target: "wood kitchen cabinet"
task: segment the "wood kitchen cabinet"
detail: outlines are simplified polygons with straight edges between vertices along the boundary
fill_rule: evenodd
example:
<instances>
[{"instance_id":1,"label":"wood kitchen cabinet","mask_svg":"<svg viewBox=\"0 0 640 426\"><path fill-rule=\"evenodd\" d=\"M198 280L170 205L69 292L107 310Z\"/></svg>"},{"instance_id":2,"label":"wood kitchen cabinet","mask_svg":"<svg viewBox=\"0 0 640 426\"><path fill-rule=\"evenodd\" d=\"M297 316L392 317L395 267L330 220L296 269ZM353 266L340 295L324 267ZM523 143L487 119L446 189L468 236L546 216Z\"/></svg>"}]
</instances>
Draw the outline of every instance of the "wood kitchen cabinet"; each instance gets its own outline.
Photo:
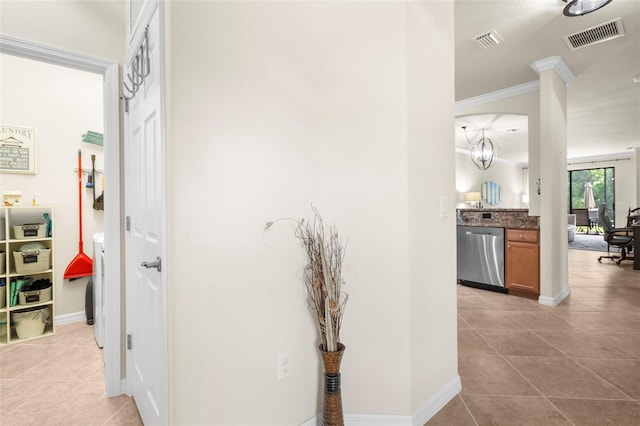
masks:
<instances>
[{"instance_id":1,"label":"wood kitchen cabinet","mask_svg":"<svg viewBox=\"0 0 640 426\"><path fill-rule=\"evenodd\" d=\"M535 298L539 295L540 258L539 253L539 230L506 229L506 269L505 273L506 279L506 284L509 294L520 296Z\"/></svg>"}]
</instances>

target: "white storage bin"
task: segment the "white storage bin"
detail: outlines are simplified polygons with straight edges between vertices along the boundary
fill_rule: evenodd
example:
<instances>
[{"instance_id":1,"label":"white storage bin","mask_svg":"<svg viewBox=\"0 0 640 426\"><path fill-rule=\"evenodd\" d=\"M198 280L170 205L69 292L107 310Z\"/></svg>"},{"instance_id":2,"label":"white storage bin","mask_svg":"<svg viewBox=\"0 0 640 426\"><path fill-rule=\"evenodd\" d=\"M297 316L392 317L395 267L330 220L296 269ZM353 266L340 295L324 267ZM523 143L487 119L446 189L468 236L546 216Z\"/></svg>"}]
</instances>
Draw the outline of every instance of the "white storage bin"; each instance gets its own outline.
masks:
<instances>
[{"instance_id":1,"label":"white storage bin","mask_svg":"<svg viewBox=\"0 0 640 426\"><path fill-rule=\"evenodd\" d=\"M25 305L50 301L52 298L52 287L40 290L22 291L19 292L19 305Z\"/></svg>"},{"instance_id":2,"label":"white storage bin","mask_svg":"<svg viewBox=\"0 0 640 426\"><path fill-rule=\"evenodd\" d=\"M12 316L18 338L22 339L26 339L42 335L44 333L45 325L49 319L49 307L43 307L35 310L17 312L12 314Z\"/></svg>"},{"instance_id":3,"label":"white storage bin","mask_svg":"<svg viewBox=\"0 0 640 426\"><path fill-rule=\"evenodd\" d=\"M16 272L22 274L26 274L40 272L50 269L51 261L50 263L51 249L46 248L32 251L17 251L13 252L15 264Z\"/></svg>"},{"instance_id":4,"label":"white storage bin","mask_svg":"<svg viewBox=\"0 0 640 426\"><path fill-rule=\"evenodd\" d=\"M21 239L46 238L46 224L25 224L21 225L13 225L14 235L14 239Z\"/></svg>"}]
</instances>

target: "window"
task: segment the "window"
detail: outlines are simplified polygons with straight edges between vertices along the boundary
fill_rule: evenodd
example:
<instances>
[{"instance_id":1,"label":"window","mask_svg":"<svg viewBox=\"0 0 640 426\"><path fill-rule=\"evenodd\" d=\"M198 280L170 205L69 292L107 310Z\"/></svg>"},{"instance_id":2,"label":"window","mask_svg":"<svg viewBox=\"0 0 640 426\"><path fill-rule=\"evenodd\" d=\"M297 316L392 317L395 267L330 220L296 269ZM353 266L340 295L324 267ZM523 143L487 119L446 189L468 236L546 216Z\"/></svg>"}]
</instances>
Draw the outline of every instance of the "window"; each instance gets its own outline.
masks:
<instances>
[{"instance_id":1,"label":"window","mask_svg":"<svg viewBox=\"0 0 640 426\"><path fill-rule=\"evenodd\" d=\"M615 171L614 167L607 167L605 168L597 168L568 171L568 178L567 182L568 190L568 207L570 214L575 209L591 208L597 210L600 204L605 203L607 208L607 213L613 224L615 216ZM594 201L593 207L585 205L585 189L590 182Z\"/></svg>"}]
</instances>

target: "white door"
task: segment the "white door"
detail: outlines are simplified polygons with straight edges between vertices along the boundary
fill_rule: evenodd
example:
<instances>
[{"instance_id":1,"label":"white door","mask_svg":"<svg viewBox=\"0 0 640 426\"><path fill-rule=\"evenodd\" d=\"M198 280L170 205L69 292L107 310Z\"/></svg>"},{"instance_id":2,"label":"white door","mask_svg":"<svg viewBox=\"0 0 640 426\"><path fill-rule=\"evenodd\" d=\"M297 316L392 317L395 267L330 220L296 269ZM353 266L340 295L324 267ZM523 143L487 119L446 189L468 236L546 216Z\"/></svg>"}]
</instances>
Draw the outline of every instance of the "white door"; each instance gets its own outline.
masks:
<instances>
[{"instance_id":1,"label":"white door","mask_svg":"<svg viewBox=\"0 0 640 426\"><path fill-rule=\"evenodd\" d=\"M149 69L138 69L140 74L148 74L128 104L128 110L125 114L126 132L124 145L125 159L125 216L126 280L127 388L134 398L143 421L145 425L164 425L168 423L168 391L166 305L166 274L163 262L166 251L165 227L164 146L163 87L163 52L160 10L156 7L148 20L147 41L148 45ZM124 79L130 89L132 85L126 75L132 70L126 69ZM145 32L146 21L142 21L137 31ZM135 56L138 47L137 43L127 57Z\"/></svg>"}]
</instances>

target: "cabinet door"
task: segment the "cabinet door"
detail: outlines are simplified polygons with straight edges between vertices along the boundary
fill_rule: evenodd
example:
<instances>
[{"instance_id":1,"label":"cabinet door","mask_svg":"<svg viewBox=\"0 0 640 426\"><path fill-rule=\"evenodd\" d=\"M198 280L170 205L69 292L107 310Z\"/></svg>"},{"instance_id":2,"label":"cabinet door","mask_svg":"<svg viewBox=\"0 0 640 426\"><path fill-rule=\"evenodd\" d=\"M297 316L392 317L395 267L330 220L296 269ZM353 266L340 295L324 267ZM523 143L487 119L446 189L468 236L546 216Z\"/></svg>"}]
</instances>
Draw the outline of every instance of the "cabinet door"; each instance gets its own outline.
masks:
<instances>
[{"instance_id":1,"label":"cabinet door","mask_svg":"<svg viewBox=\"0 0 640 426\"><path fill-rule=\"evenodd\" d=\"M507 272L506 285L510 292L515 294L528 293L528 295L539 295L539 259L538 244L517 242L507 241Z\"/></svg>"}]
</instances>

